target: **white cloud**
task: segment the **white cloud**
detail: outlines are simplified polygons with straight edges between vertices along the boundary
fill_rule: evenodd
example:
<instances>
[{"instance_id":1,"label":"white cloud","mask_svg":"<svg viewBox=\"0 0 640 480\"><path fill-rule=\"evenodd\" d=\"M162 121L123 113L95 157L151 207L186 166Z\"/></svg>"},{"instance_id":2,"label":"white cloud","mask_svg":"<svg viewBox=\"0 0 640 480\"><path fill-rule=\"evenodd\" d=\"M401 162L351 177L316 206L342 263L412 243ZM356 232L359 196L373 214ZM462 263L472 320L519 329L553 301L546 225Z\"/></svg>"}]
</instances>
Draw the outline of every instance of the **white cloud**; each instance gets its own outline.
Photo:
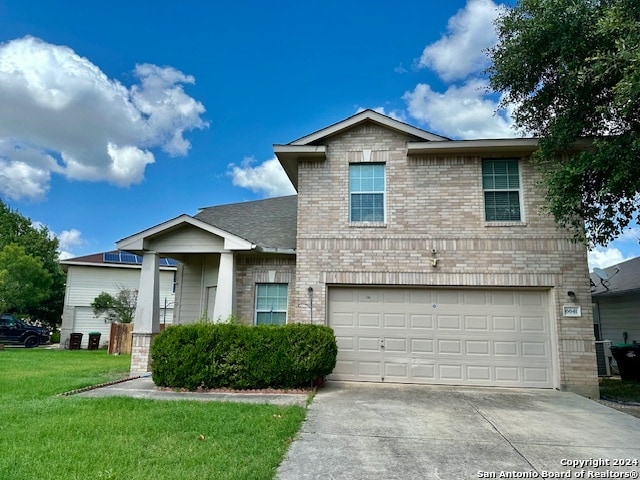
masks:
<instances>
[{"instance_id":1,"label":"white cloud","mask_svg":"<svg viewBox=\"0 0 640 480\"><path fill-rule=\"evenodd\" d=\"M65 230L56 236L58 237L59 243L61 249L70 249L76 246L84 245L84 240L80 231L76 229L69 230Z\"/></svg>"},{"instance_id":2,"label":"white cloud","mask_svg":"<svg viewBox=\"0 0 640 480\"><path fill-rule=\"evenodd\" d=\"M588 253L588 258L589 270L593 272L593 268L607 268L634 257L625 257L619 249L614 247L605 248L601 247L597 247Z\"/></svg>"},{"instance_id":3,"label":"white cloud","mask_svg":"<svg viewBox=\"0 0 640 480\"><path fill-rule=\"evenodd\" d=\"M418 68L430 68L449 85L444 92L435 91L431 85L421 83L403 95L410 116L419 121L426 124L428 129L455 139L486 138L503 138L516 136L511 115L513 110L498 110L499 99L495 93L489 90L488 82L484 76L484 70L489 64L489 58L485 51L496 44L497 38L494 21L504 7L495 3L491 0L469 0L466 6L449 19L446 33L438 41L426 46L417 64Z\"/></svg>"},{"instance_id":4,"label":"white cloud","mask_svg":"<svg viewBox=\"0 0 640 480\"><path fill-rule=\"evenodd\" d=\"M155 161L151 149L159 148L171 155L186 155L191 145L183 136L186 131L206 128L208 124L199 117L206 111L202 104L185 94L182 85L195 82L193 78L172 68L143 64L136 67L134 74L139 83L128 88L116 80L108 78L98 67L66 46L53 45L30 36L0 44L0 97L2 101L0 114L0 192L13 199L26 198L39 201L46 196L52 173L62 174L71 179L110 182L124 187L142 181L146 165ZM27 185L18 191L11 186L16 184Z\"/></svg>"},{"instance_id":5,"label":"white cloud","mask_svg":"<svg viewBox=\"0 0 640 480\"><path fill-rule=\"evenodd\" d=\"M483 138L503 138L515 136L517 132L512 127L513 123L508 113L503 111L497 111L498 101L486 95L487 81L479 79L472 79L461 86L452 85L443 93L436 92L427 84L418 84L412 92L406 92L402 98L406 101L409 113L412 117L428 125L435 131L450 137L460 139Z\"/></svg>"},{"instance_id":6,"label":"white cloud","mask_svg":"<svg viewBox=\"0 0 640 480\"><path fill-rule=\"evenodd\" d=\"M495 45L498 39L493 23L502 8L490 0L469 0L466 6L449 19L447 27L447 34L442 36L438 41L425 47L417 67L434 69L444 81L461 80L476 72L484 70L490 62L484 50Z\"/></svg>"},{"instance_id":7,"label":"white cloud","mask_svg":"<svg viewBox=\"0 0 640 480\"><path fill-rule=\"evenodd\" d=\"M255 192L265 194L270 197L295 194L295 190L276 157L254 166L256 160L252 158L245 158L239 167L234 164L230 164L228 173L232 178L233 185L250 189Z\"/></svg>"}]
</instances>

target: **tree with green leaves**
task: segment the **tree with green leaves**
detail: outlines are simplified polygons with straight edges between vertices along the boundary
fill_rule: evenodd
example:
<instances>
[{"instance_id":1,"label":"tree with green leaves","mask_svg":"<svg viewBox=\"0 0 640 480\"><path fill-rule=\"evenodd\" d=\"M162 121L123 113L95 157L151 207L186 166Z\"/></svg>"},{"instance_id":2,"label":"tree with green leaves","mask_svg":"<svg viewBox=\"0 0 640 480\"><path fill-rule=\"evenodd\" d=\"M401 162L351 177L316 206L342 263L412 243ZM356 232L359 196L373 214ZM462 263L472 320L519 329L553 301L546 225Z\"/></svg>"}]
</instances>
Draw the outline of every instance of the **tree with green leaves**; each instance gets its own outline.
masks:
<instances>
[{"instance_id":1,"label":"tree with green leaves","mask_svg":"<svg viewBox=\"0 0 640 480\"><path fill-rule=\"evenodd\" d=\"M22 311L12 312L28 316L35 320L40 320L52 326L58 326L61 322L65 288L65 275L58 263L58 248L59 244L57 239L45 226L34 226L30 219L11 209L0 199L0 250L10 245L23 247L25 254L39 262L50 277L50 285L47 295L42 297L38 302L28 302Z\"/></svg>"},{"instance_id":2,"label":"tree with green leaves","mask_svg":"<svg viewBox=\"0 0 640 480\"><path fill-rule=\"evenodd\" d=\"M114 296L104 291L97 296L91 304L95 316L98 317L104 314L107 322L132 323L134 319L137 302L137 298L138 294L137 290L131 290L120 286L118 293Z\"/></svg>"},{"instance_id":3,"label":"tree with green leaves","mask_svg":"<svg viewBox=\"0 0 640 480\"><path fill-rule=\"evenodd\" d=\"M516 126L528 133L540 137L538 149L534 156L544 175L547 208L559 224L574 229L576 238L586 242L588 246L605 245L619 236L632 221L638 221L640 201L640 2L636 0L519 0L513 8L505 10L496 21L499 44L488 51L493 63L488 70L491 88L503 93L501 106L515 106L514 118ZM581 143L587 147L575 149Z\"/></svg>"},{"instance_id":4,"label":"tree with green leaves","mask_svg":"<svg viewBox=\"0 0 640 480\"><path fill-rule=\"evenodd\" d=\"M0 311L22 313L34 308L49 297L52 280L51 275L44 267L42 262L31 256L27 255L24 248L15 244L9 244L0 250Z\"/></svg>"}]
</instances>

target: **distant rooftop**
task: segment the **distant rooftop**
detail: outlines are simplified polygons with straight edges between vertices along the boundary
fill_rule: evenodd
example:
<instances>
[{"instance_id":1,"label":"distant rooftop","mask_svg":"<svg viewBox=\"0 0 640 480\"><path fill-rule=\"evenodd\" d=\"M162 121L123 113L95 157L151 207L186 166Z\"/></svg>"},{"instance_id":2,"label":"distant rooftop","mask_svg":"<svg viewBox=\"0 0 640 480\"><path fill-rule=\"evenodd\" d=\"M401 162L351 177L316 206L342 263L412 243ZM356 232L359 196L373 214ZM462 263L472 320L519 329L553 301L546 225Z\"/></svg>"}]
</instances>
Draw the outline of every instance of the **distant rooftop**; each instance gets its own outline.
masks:
<instances>
[{"instance_id":1,"label":"distant rooftop","mask_svg":"<svg viewBox=\"0 0 640 480\"><path fill-rule=\"evenodd\" d=\"M604 269L595 269L590 275L592 286L592 296L613 295L635 291L640 292L640 257L637 257Z\"/></svg>"},{"instance_id":2,"label":"distant rooftop","mask_svg":"<svg viewBox=\"0 0 640 480\"><path fill-rule=\"evenodd\" d=\"M109 264L113 265L117 264L124 265L142 265L142 256L119 250L93 254L85 256L71 258L60 261L61 264L76 264L80 263L87 264ZM176 267L178 263L175 259L161 257L159 261L160 266L171 267Z\"/></svg>"}]
</instances>

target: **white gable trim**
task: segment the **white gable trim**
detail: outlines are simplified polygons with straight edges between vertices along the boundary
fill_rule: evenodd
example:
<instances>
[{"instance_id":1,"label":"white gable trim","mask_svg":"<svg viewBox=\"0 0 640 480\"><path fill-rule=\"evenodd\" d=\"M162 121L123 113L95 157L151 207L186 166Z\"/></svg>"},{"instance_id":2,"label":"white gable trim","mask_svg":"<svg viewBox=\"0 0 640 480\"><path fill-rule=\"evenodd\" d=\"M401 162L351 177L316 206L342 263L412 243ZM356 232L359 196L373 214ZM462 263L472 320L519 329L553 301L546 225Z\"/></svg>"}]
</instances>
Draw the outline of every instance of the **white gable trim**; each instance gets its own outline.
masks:
<instances>
[{"instance_id":1,"label":"white gable trim","mask_svg":"<svg viewBox=\"0 0 640 480\"><path fill-rule=\"evenodd\" d=\"M118 241L115 246L119 249L136 253L141 252L146 250L145 245L149 239L163 235L168 235L174 230L189 225L215 236L220 237L224 240L224 249L229 251L240 250L250 250L255 248L255 245L245 239L230 233L194 218L188 215L184 214L180 216Z\"/></svg>"},{"instance_id":2,"label":"white gable trim","mask_svg":"<svg viewBox=\"0 0 640 480\"><path fill-rule=\"evenodd\" d=\"M421 129L412 126L372 110L368 109L354 115L346 119L289 143L289 145L306 145L321 140L326 137L337 133L342 130L347 129L359 123L369 120L382 125L388 128L402 132L422 139L426 141L441 142L450 140L448 138L436 135Z\"/></svg>"}]
</instances>

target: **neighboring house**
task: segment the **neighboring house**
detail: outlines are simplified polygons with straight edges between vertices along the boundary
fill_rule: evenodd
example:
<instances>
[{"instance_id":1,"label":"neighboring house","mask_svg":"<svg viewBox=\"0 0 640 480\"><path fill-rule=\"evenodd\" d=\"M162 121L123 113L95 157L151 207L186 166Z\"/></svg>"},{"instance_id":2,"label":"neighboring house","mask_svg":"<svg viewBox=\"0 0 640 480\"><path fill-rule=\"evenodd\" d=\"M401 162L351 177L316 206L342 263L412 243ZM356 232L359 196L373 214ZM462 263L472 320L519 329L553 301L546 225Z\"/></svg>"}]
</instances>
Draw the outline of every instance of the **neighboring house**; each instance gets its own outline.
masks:
<instances>
[{"instance_id":1,"label":"neighboring house","mask_svg":"<svg viewBox=\"0 0 640 480\"><path fill-rule=\"evenodd\" d=\"M159 329L157 286L158 260L163 255L179 260L174 323L189 323L207 314L212 321L224 320L233 312L249 324L299 322L326 324L334 329L339 347L337 367L330 378L355 381L555 388L598 396L590 290L586 246L571 242L571 233L558 227L541 209L545 198L530 158L538 142L533 139L452 141L368 110L287 144L274 146L275 153L299 194L293 196L205 208L194 216L183 215L118 241L117 247L144 256L134 334L132 372L149 371L149 345Z\"/></svg>"},{"instance_id":2,"label":"neighboring house","mask_svg":"<svg viewBox=\"0 0 640 480\"><path fill-rule=\"evenodd\" d=\"M61 345L67 349L70 333L83 333L81 348L86 348L88 343L88 333L93 332L101 332L100 345L108 344L110 335L110 323L106 323L103 315L96 318L90 305L100 293L105 292L115 296L121 289L137 290L139 286L142 258L137 255L120 251L112 251L63 260L59 262L67 276L61 332ZM159 267L159 323L172 324L174 304L174 292L176 265L175 260L162 258Z\"/></svg>"},{"instance_id":3,"label":"neighboring house","mask_svg":"<svg viewBox=\"0 0 640 480\"><path fill-rule=\"evenodd\" d=\"M594 323L597 340L608 340L614 343L625 343L640 342L640 256L608 268L591 273L592 289L592 297L594 309Z\"/></svg>"}]
</instances>

